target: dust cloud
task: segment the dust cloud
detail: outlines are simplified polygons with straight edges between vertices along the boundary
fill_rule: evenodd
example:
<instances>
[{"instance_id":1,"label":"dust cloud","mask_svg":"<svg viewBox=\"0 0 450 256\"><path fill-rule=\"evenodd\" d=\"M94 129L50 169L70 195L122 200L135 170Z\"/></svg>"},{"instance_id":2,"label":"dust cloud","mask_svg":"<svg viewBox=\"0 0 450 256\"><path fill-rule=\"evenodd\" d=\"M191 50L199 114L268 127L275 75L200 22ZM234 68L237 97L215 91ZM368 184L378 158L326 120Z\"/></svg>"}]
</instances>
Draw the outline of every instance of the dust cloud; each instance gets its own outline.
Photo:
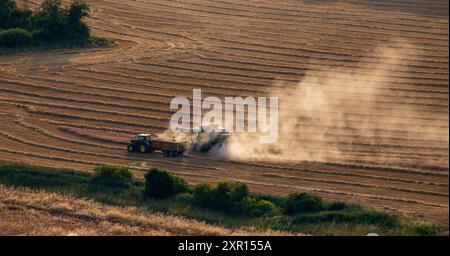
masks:
<instances>
[{"instance_id":1,"label":"dust cloud","mask_svg":"<svg viewBox=\"0 0 450 256\"><path fill-rule=\"evenodd\" d=\"M434 126L433 121L416 118L427 114L417 112L417 106L406 104L399 105L403 97L391 97L396 93L390 90L393 83L398 88L402 88L403 84L398 84L397 64L404 64L411 61L410 57L419 54L411 50L406 43L392 47L379 47L373 51L377 54L371 58L365 59L358 63L357 68L344 68L315 71L310 71L296 84L287 84L280 82L273 85L269 95L279 97L279 134L277 142L270 144L262 144L258 142L259 134L253 133L234 133L226 145L213 151L214 155L224 158L236 160L293 161L335 161L347 159L349 152L354 152L354 143L374 144L390 143L390 138L394 137L407 138L415 138L419 132L422 139L436 139L437 134L445 134L437 139L448 141L448 127Z\"/></svg>"}]
</instances>

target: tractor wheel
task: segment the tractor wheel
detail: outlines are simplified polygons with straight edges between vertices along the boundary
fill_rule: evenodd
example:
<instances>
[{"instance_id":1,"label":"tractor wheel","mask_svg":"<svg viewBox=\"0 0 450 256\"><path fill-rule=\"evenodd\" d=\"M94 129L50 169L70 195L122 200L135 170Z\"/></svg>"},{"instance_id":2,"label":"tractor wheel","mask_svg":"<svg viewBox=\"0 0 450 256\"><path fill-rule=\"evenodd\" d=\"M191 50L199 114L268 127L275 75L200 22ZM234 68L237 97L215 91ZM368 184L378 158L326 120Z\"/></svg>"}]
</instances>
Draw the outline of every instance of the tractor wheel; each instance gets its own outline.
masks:
<instances>
[{"instance_id":1,"label":"tractor wheel","mask_svg":"<svg viewBox=\"0 0 450 256\"><path fill-rule=\"evenodd\" d=\"M147 153L148 151L148 146L145 144L141 144L139 147L139 152L142 153Z\"/></svg>"},{"instance_id":2,"label":"tractor wheel","mask_svg":"<svg viewBox=\"0 0 450 256\"><path fill-rule=\"evenodd\" d=\"M135 147L132 145L128 145L127 150L128 148L128 152L135 152Z\"/></svg>"}]
</instances>

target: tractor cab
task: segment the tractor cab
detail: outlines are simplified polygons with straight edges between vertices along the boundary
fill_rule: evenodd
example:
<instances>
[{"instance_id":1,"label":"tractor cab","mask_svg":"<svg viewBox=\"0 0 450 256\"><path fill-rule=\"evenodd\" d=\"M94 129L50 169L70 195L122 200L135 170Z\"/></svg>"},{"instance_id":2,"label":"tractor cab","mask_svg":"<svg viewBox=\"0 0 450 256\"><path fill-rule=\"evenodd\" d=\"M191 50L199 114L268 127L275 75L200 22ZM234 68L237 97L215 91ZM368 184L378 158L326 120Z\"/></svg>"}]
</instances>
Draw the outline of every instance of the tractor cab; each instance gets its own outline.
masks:
<instances>
[{"instance_id":1,"label":"tractor cab","mask_svg":"<svg viewBox=\"0 0 450 256\"><path fill-rule=\"evenodd\" d=\"M128 145L128 150L129 152L133 152L138 151L142 153L146 153L150 151L152 139L150 134L138 134L137 136L132 139Z\"/></svg>"},{"instance_id":2,"label":"tractor cab","mask_svg":"<svg viewBox=\"0 0 450 256\"><path fill-rule=\"evenodd\" d=\"M151 136L148 134L138 134L135 138L136 141L141 141L139 142L145 141L150 142L151 140Z\"/></svg>"}]
</instances>

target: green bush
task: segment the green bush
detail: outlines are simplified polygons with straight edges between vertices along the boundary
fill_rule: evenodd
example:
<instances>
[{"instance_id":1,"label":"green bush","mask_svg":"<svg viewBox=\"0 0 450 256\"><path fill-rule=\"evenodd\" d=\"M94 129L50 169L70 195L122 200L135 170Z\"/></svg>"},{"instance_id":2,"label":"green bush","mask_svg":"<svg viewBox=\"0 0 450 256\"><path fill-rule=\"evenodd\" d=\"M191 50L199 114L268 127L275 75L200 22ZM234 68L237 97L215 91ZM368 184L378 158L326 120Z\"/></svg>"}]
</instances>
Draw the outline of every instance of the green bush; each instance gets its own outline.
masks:
<instances>
[{"instance_id":1,"label":"green bush","mask_svg":"<svg viewBox=\"0 0 450 256\"><path fill-rule=\"evenodd\" d=\"M37 30L33 30L31 33L33 41L33 43L37 44L38 45L45 42L49 40L49 39L46 33L44 33L44 31L40 29L35 29Z\"/></svg>"},{"instance_id":2,"label":"green bush","mask_svg":"<svg viewBox=\"0 0 450 256\"><path fill-rule=\"evenodd\" d=\"M26 30L18 28L13 28L15 29L11 29L5 30L0 32L0 46L6 47L8 48L19 47L28 45L32 43L32 37L31 33Z\"/></svg>"},{"instance_id":3,"label":"green bush","mask_svg":"<svg viewBox=\"0 0 450 256\"><path fill-rule=\"evenodd\" d=\"M323 206L323 202L321 198L314 195L309 194L305 193L293 193L286 196L283 212L286 214L290 214L309 213L321 211L324 207Z\"/></svg>"},{"instance_id":4,"label":"green bush","mask_svg":"<svg viewBox=\"0 0 450 256\"><path fill-rule=\"evenodd\" d=\"M215 185L200 184L194 188L193 196L193 200L194 204L201 207L206 208L237 214L238 213L244 213L246 206L244 200L248 195L248 187L242 183L238 183L220 182Z\"/></svg>"},{"instance_id":5,"label":"green bush","mask_svg":"<svg viewBox=\"0 0 450 256\"><path fill-rule=\"evenodd\" d=\"M254 193L251 195L257 200L263 200L268 201L275 205L276 207L281 209L284 208L285 198L282 196L275 195L271 195Z\"/></svg>"},{"instance_id":6,"label":"green bush","mask_svg":"<svg viewBox=\"0 0 450 256\"><path fill-rule=\"evenodd\" d=\"M98 185L109 187L117 188L121 188L128 187L133 177L132 173L125 167L121 167L105 165L102 165L95 168L95 173L91 181L93 184Z\"/></svg>"},{"instance_id":7,"label":"green bush","mask_svg":"<svg viewBox=\"0 0 450 256\"><path fill-rule=\"evenodd\" d=\"M0 183L13 186L23 187L27 187L35 189L41 189L46 188L53 191L55 189L75 189L79 190L80 184L85 184L89 182L90 178L90 174L86 173L76 173L72 171L62 170L55 171L54 169L34 166L23 164L12 164L0 162Z\"/></svg>"},{"instance_id":8,"label":"green bush","mask_svg":"<svg viewBox=\"0 0 450 256\"><path fill-rule=\"evenodd\" d=\"M260 201L255 200L251 200L247 202L248 211L248 215L251 216L255 217L266 216L273 216L277 214L279 210L278 209L272 202L265 200L258 200Z\"/></svg>"},{"instance_id":9,"label":"green bush","mask_svg":"<svg viewBox=\"0 0 450 256\"><path fill-rule=\"evenodd\" d=\"M33 15L31 19L31 26L33 29L40 30L42 35L39 37L48 41L71 39L81 39L90 37L89 29L82 19L88 16L89 8L88 4L82 1L78 0L73 1L68 9L64 9L60 0L47 0L42 3L40 10Z\"/></svg>"},{"instance_id":10,"label":"green bush","mask_svg":"<svg viewBox=\"0 0 450 256\"><path fill-rule=\"evenodd\" d=\"M74 0L67 11L68 12L67 25L70 38L86 38L90 37L90 32L89 28L82 20L89 15L90 8L88 4L80 0Z\"/></svg>"},{"instance_id":11,"label":"green bush","mask_svg":"<svg viewBox=\"0 0 450 256\"><path fill-rule=\"evenodd\" d=\"M172 175L165 171L156 168L152 168L146 173L145 178L145 194L150 197L155 198L167 198L173 196L177 194L184 193L188 191L188 186L187 182L180 178Z\"/></svg>"},{"instance_id":12,"label":"green bush","mask_svg":"<svg viewBox=\"0 0 450 256\"><path fill-rule=\"evenodd\" d=\"M419 226L415 228L415 232L419 235L423 236L428 235L433 235L438 234L439 230L439 228L437 226L433 225L422 225L424 226Z\"/></svg>"},{"instance_id":13,"label":"green bush","mask_svg":"<svg viewBox=\"0 0 450 256\"><path fill-rule=\"evenodd\" d=\"M11 27L9 27L10 19L10 14L12 11L17 9L17 5L16 5L15 1L9 0L1 0L0 3L0 29L6 29Z\"/></svg>"},{"instance_id":14,"label":"green bush","mask_svg":"<svg viewBox=\"0 0 450 256\"><path fill-rule=\"evenodd\" d=\"M338 211L343 210L349 207L348 205L343 202L339 201L333 201L335 202L331 202L327 204L326 205L326 210L331 211Z\"/></svg>"},{"instance_id":15,"label":"green bush","mask_svg":"<svg viewBox=\"0 0 450 256\"><path fill-rule=\"evenodd\" d=\"M28 9L19 9L14 1L10 0L0 0L0 30L5 29L2 33L2 39L0 46L12 48L13 47L20 47L32 44L44 45L47 43L52 43L71 40L85 40L90 38L90 31L84 19L89 13L89 5L85 2L81 0L74 0L66 9L62 4L62 0L47 0L43 1L39 9L35 13Z\"/></svg>"},{"instance_id":16,"label":"green bush","mask_svg":"<svg viewBox=\"0 0 450 256\"><path fill-rule=\"evenodd\" d=\"M61 0L45 0L41 5L40 9L35 13L31 19L31 26L35 29L41 31L41 38L47 41L61 40L67 35L68 31L67 22L67 11L62 8Z\"/></svg>"},{"instance_id":17,"label":"green bush","mask_svg":"<svg viewBox=\"0 0 450 256\"><path fill-rule=\"evenodd\" d=\"M340 224L344 223L349 224L365 224L376 225L391 228L399 225L400 219L397 215L389 214L370 210L366 210L358 209L360 210L337 212L324 212L309 214L302 214L295 217L292 221L293 224L316 224L323 223L332 222Z\"/></svg>"},{"instance_id":18,"label":"green bush","mask_svg":"<svg viewBox=\"0 0 450 256\"><path fill-rule=\"evenodd\" d=\"M241 201L249 195L249 190L247 185L243 183L238 182L236 183L219 183L218 186L227 184L229 196L231 201Z\"/></svg>"},{"instance_id":19,"label":"green bush","mask_svg":"<svg viewBox=\"0 0 450 256\"><path fill-rule=\"evenodd\" d=\"M192 203L193 198L192 194L187 193L183 193L181 194L175 195L173 199L174 201L175 202L181 205L186 206L190 206Z\"/></svg>"},{"instance_id":20,"label":"green bush","mask_svg":"<svg viewBox=\"0 0 450 256\"><path fill-rule=\"evenodd\" d=\"M206 208L208 208L214 205L214 201L213 197L215 189L212 185L206 184L200 184L196 186L195 187L193 191L193 203L198 206Z\"/></svg>"},{"instance_id":21,"label":"green bush","mask_svg":"<svg viewBox=\"0 0 450 256\"><path fill-rule=\"evenodd\" d=\"M249 194L249 190L246 184L238 182L234 183L226 182L219 182L217 185L200 184L195 187L193 193L193 204L200 207L214 210L236 215L243 215L257 217L274 213L279 209L272 203L266 200L259 200Z\"/></svg>"},{"instance_id":22,"label":"green bush","mask_svg":"<svg viewBox=\"0 0 450 256\"><path fill-rule=\"evenodd\" d=\"M31 10L23 9L19 9L16 4L14 0L0 0L0 29L21 28L27 28L29 24L29 20L32 14Z\"/></svg>"}]
</instances>

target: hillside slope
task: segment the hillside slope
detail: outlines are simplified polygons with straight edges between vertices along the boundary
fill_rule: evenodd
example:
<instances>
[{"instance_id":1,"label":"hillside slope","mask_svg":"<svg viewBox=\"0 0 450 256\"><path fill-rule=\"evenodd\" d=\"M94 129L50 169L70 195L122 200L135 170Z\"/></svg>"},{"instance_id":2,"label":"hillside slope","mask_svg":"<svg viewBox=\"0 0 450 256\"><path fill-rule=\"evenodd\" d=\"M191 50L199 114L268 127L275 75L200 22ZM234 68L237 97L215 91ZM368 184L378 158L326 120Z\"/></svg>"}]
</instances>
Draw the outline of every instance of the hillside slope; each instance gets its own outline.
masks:
<instances>
[{"instance_id":1,"label":"hillside slope","mask_svg":"<svg viewBox=\"0 0 450 256\"><path fill-rule=\"evenodd\" d=\"M129 207L115 207L102 204L93 201L80 199L53 193L8 188L0 186L0 235L71 235L69 234L102 236L117 235L171 236L176 235L276 235L288 235L287 233L267 231L236 229L229 229L179 217L150 213L144 209Z\"/></svg>"},{"instance_id":2,"label":"hillside slope","mask_svg":"<svg viewBox=\"0 0 450 256\"><path fill-rule=\"evenodd\" d=\"M45 166L90 171L96 164L105 163L129 166L139 176L151 166L174 172L193 183L228 179L248 182L252 190L265 193L284 194L295 191L310 191L328 199L362 204L423 217L447 228L449 221L449 153L448 13L448 1L439 0L387 1L357 0L339 1L259 0L91 0L92 12L89 22L94 35L116 39L118 45L105 49L75 49L27 53L0 56L0 145L0 160L22 162ZM137 132L161 133L166 130L172 113L169 108L170 100L177 95L192 97L192 88L201 88L204 96L266 96L275 93L283 99L280 104L280 142L272 148L258 147L251 138L238 136L232 143L226 158L218 160L217 156L195 154L170 160L157 154L143 155L126 153L126 142ZM29 6L36 9L40 1L31 0Z\"/></svg>"}]
</instances>

